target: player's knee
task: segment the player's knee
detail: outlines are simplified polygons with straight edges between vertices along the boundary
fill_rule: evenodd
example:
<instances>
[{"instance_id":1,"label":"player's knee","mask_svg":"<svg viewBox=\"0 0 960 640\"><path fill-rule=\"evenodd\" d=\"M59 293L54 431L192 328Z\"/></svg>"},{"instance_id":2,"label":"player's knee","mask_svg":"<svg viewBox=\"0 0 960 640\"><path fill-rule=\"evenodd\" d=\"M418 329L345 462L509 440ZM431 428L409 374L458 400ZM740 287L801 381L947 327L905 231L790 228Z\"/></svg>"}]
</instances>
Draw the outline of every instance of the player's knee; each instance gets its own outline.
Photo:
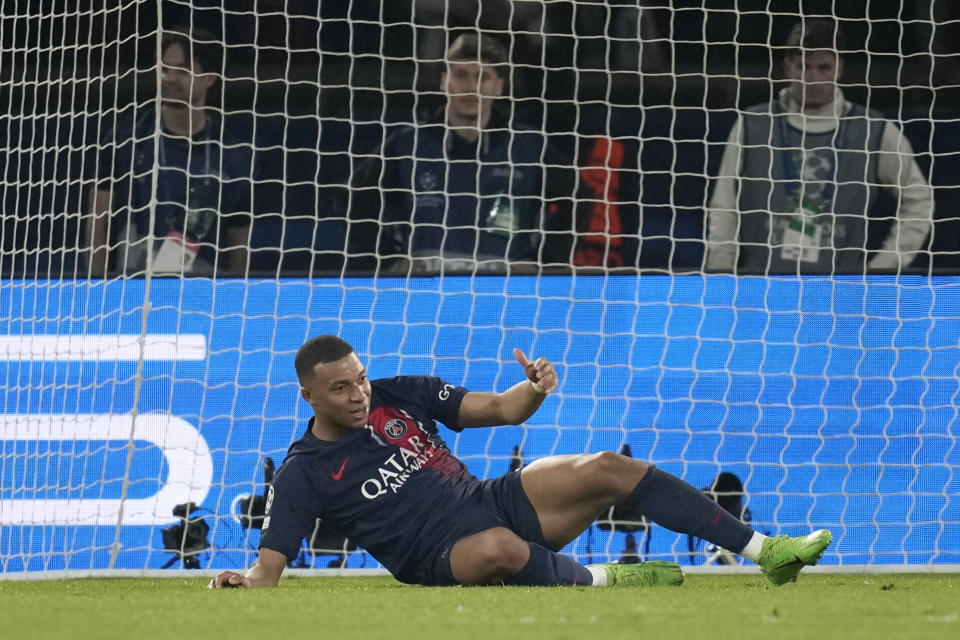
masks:
<instances>
[{"instance_id":1,"label":"player's knee","mask_svg":"<svg viewBox=\"0 0 960 640\"><path fill-rule=\"evenodd\" d=\"M590 483L599 489L607 490L615 497L627 497L646 472L649 466L644 462L609 451L604 451L582 456L577 465L584 476L584 481Z\"/></svg>"},{"instance_id":2,"label":"player's knee","mask_svg":"<svg viewBox=\"0 0 960 640\"><path fill-rule=\"evenodd\" d=\"M521 570L526 564L529 558L529 549L526 542L511 531L504 528L497 528L486 531L480 538L474 550L477 555L477 560L487 567L493 574L502 576L511 575Z\"/></svg>"}]
</instances>

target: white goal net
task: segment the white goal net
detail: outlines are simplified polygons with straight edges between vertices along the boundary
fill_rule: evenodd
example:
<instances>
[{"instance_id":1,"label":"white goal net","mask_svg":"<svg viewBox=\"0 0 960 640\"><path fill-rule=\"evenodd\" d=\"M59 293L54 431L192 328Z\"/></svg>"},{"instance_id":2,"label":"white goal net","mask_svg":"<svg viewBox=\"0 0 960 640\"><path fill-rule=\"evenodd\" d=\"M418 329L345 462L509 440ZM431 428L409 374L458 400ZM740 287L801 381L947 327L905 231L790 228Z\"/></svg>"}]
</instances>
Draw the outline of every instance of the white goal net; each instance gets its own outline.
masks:
<instances>
[{"instance_id":1,"label":"white goal net","mask_svg":"<svg viewBox=\"0 0 960 640\"><path fill-rule=\"evenodd\" d=\"M797 2L403 1L4 2L0 39L0 225L0 578L127 570L240 569L255 560L265 484L309 419L292 367L295 351L310 336L334 332L353 344L373 377L428 373L477 391L504 390L521 379L512 348L553 361L561 387L526 424L441 434L476 476L487 479L549 454L626 450L720 496L762 533L796 535L828 527L835 538L821 565L934 568L960 564L960 219L956 215L959 11L950 2L824 3L800 15ZM597 523L563 551L584 562L670 558L688 566L728 560L704 543L650 524ZM292 567L377 568L376 559L319 525ZM843 30L827 44L790 43L795 25L816 17Z\"/></svg>"}]
</instances>

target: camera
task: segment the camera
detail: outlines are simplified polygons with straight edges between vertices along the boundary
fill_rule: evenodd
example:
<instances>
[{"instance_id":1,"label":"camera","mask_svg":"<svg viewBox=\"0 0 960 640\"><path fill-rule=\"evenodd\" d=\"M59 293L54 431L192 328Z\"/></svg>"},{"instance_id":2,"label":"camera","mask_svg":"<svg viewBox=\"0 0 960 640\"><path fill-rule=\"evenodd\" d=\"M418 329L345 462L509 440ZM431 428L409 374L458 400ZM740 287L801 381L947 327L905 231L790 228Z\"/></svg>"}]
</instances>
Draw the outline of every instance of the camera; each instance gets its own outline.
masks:
<instances>
[{"instance_id":1,"label":"camera","mask_svg":"<svg viewBox=\"0 0 960 640\"><path fill-rule=\"evenodd\" d=\"M264 519L266 510L266 498L264 494L258 495L248 495L239 499L240 511L239 520L242 528L247 529L251 528L262 529ZM268 487L272 481L275 469L275 465L272 458L267 457L264 462L263 470L264 474L264 484Z\"/></svg>"},{"instance_id":2,"label":"camera","mask_svg":"<svg viewBox=\"0 0 960 640\"><path fill-rule=\"evenodd\" d=\"M210 547L207 538L209 531L209 526L201 516L190 517L201 508L192 502L176 505L172 511L173 515L180 519L180 523L160 530L165 549L172 551L174 555L161 567L165 569L173 565L177 560L182 560L185 569L200 569L199 554Z\"/></svg>"}]
</instances>

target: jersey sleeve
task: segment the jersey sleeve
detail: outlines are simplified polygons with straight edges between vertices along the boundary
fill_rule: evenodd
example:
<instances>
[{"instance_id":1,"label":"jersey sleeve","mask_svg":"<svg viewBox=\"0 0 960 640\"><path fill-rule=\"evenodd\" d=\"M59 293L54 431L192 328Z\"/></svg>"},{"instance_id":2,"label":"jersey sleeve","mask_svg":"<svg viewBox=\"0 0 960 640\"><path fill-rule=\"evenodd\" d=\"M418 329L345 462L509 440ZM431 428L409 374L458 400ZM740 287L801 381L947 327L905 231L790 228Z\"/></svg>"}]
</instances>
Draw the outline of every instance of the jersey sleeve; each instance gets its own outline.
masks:
<instances>
[{"instance_id":1,"label":"jersey sleeve","mask_svg":"<svg viewBox=\"0 0 960 640\"><path fill-rule=\"evenodd\" d=\"M466 388L454 385L438 377L424 377L421 382L424 393L423 399L426 408L432 419L442 423L452 430L459 432L463 430L458 421L459 410L462 401L467 392Z\"/></svg>"},{"instance_id":2,"label":"jersey sleeve","mask_svg":"<svg viewBox=\"0 0 960 640\"><path fill-rule=\"evenodd\" d=\"M303 539L312 532L317 516L317 503L311 499L312 491L301 469L295 466L279 470L268 490L260 546L276 551L291 559L296 558L301 548Z\"/></svg>"}]
</instances>

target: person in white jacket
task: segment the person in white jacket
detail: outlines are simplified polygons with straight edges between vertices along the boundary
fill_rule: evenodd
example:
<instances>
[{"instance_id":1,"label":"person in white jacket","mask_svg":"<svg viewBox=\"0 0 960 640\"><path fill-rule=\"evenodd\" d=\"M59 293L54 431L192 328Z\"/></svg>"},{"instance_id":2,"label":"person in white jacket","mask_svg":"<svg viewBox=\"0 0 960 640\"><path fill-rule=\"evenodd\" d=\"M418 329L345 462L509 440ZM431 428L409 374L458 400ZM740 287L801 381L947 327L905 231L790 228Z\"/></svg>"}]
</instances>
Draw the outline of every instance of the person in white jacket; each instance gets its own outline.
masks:
<instances>
[{"instance_id":1,"label":"person in white jacket","mask_svg":"<svg viewBox=\"0 0 960 640\"><path fill-rule=\"evenodd\" d=\"M788 39L784 67L789 83L773 101L744 110L730 132L708 208L706 267L709 271L756 273L860 273L867 270L899 270L906 267L926 248L933 218L932 190L916 161L910 143L895 124L846 99L837 84L843 70L843 35L832 20L807 18L795 26ZM867 253L867 220L880 187L892 190L898 202L898 213L881 248Z\"/></svg>"}]
</instances>

